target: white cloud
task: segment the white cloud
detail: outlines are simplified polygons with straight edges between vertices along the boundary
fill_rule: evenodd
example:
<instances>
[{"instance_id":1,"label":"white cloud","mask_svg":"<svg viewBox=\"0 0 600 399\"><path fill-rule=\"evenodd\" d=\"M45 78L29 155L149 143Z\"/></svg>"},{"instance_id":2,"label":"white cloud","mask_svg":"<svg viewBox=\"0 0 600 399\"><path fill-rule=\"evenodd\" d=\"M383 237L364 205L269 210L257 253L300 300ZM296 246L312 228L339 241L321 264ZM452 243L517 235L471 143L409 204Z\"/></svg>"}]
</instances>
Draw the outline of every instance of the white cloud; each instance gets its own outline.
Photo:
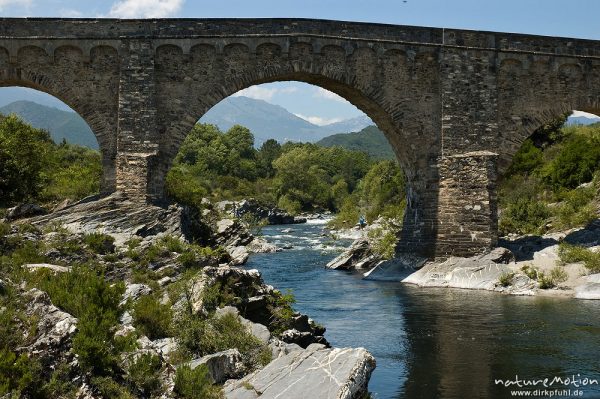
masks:
<instances>
[{"instance_id":1,"label":"white cloud","mask_svg":"<svg viewBox=\"0 0 600 399\"><path fill-rule=\"evenodd\" d=\"M600 117L597 115L581 111L576 110L575 109L571 115L573 117L583 117L591 119L600 119Z\"/></svg>"},{"instance_id":2,"label":"white cloud","mask_svg":"<svg viewBox=\"0 0 600 399\"><path fill-rule=\"evenodd\" d=\"M343 120L342 118L326 118L315 116L308 116L300 114L293 114L315 125L322 126L328 125L334 123L339 122Z\"/></svg>"},{"instance_id":3,"label":"white cloud","mask_svg":"<svg viewBox=\"0 0 600 399\"><path fill-rule=\"evenodd\" d=\"M292 87L275 88L256 86L251 86L251 87L244 89L233 94L234 97L243 96L261 100L268 101L272 99L274 95L279 94L288 94L296 92L298 88Z\"/></svg>"},{"instance_id":4,"label":"white cloud","mask_svg":"<svg viewBox=\"0 0 600 399\"><path fill-rule=\"evenodd\" d=\"M342 97L338 95L337 94L327 90L320 87L315 87L314 97L335 101L347 103L348 101Z\"/></svg>"},{"instance_id":5,"label":"white cloud","mask_svg":"<svg viewBox=\"0 0 600 399\"><path fill-rule=\"evenodd\" d=\"M113 4L107 16L117 18L162 18L175 16L181 9L185 0L119 0Z\"/></svg>"}]
</instances>

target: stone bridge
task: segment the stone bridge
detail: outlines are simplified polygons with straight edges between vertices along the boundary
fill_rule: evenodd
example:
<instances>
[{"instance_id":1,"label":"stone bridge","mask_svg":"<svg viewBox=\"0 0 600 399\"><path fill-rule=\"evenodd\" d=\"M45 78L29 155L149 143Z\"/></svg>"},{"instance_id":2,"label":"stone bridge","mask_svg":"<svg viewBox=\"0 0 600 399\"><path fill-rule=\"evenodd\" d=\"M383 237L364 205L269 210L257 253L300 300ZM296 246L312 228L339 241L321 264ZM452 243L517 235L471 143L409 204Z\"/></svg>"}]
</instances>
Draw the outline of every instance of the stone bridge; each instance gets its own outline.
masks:
<instances>
[{"instance_id":1,"label":"stone bridge","mask_svg":"<svg viewBox=\"0 0 600 399\"><path fill-rule=\"evenodd\" d=\"M310 83L339 94L365 112L387 136L407 177L408 199L400 250L410 250L430 256L469 255L483 251L497 243L497 182L522 142L539 126L567 111L577 109L600 114L600 42L595 41L488 32L301 19L173 19L149 20L75 19L0 19L0 86L24 86L44 91L64 101L84 118L97 136L103 158L102 192L122 191L135 200L154 201L163 199L165 176L183 140L197 120L219 101L246 87L260 83L295 80Z\"/></svg>"}]
</instances>

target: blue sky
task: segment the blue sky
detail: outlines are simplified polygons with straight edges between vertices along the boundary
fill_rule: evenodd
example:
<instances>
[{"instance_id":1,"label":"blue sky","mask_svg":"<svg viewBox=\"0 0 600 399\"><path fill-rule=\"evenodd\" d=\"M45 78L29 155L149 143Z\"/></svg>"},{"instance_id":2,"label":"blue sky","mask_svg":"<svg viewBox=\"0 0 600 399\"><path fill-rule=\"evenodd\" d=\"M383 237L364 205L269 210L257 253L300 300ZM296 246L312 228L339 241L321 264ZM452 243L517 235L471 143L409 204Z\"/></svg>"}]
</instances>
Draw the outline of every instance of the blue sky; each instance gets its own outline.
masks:
<instances>
[{"instance_id":1,"label":"blue sky","mask_svg":"<svg viewBox=\"0 0 600 399\"><path fill-rule=\"evenodd\" d=\"M211 1L171 0L0 0L0 16L11 17L104 17L127 18L177 17L188 18L237 17L283 17L316 18L441 27L512 32L583 38L600 40L600 0L420 0L336 0L215 0ZM319 124L340 120L359 115L360 111L342 99L314 86L294 82L290 83L275 83L251 88L242 94L279 104L294 113ZM28 96L26 91L14 92L16 97Z\"/></svg>"}]
</instances>

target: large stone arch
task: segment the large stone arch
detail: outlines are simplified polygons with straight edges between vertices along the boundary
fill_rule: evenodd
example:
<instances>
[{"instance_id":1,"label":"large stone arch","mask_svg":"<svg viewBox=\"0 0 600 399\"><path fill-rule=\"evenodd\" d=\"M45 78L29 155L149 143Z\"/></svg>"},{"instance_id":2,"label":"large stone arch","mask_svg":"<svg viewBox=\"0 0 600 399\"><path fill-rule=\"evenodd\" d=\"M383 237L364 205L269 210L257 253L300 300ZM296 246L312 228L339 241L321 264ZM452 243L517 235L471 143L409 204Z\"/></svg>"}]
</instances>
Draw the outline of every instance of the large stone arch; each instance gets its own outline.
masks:
<instances>
[{"instance_id":1,"label":"large stone arch","mask_svg":"<svg viewBox=\"0 0 600 399\"><path fill-rule=\"evenodd\" d=\"M440 123L434 116L439 107L434 96L438 83L435 50L415 51L385 51L364 47L349 48L338 43L334 44L291 42L287 49L274 42L262 42L252 49L242 43L230 43L223 46L221 51L214 47L204 44L192 46L188 55L171 45L157 47L156 67L158 91L169 90L171 94L158 99L157 107L161 137L157 161L151 176L151 191L160 196L164 189L165 176L183 141L197 120L219 102L241 90L259 84L283 81L298 81L314 85L338 94L368 115L387 137L407 178L408 205L404 223L402 243L408 246L429 246L436 235L437 191L437 156L440 145L439 137ZM176 64L181 72L177 77L172 76L171 64ZM419 110L423 120L409 116ZM168 49L170 57L160 56ZM413 101L415 95L421 98L420 102ZM397 82L389 86L383 82ZM424 78L425 82L415 77Z\"/></svg>"},{"instance_id":2,"label":"large stone arch","mask_svg":"<svg viewBox=\"0 0 600 399\"><path fill-rule=\"evenodd\" d=\"M90 71L96 65L93 61L84 66L82 50L75 46L70 45L58 46L51 55L43 48L31 45L19 47L12 61L9 52L6 48L0 47L0 87L24 87L40 91L53 96L65 103L84 119L94 134L98 143L102 158L103 174L101 184L101 193L106 194L115 191L116 183L116 157L117 153L116 132L116 101L111 109L103 108L102 104L110 104L110 99L94 93L94 80ZM118 92L114 87L115 98ZM114 119L109 116L112 112Z\"/></svg>"},{"instance_id":3,"label":"large stone arch","mask_svg":"<svg viewBox=\"0 0 600 399\"><path fill-rule=\"evenodd\" d=\"M32 89L43 92L57 98L66 104L78 114L88 125L94 134L98 143L101 154L103 171L101 185L101 194L108 194L115 191L116 179L115 158L116 160L116 149L115 136L106 132L105 126L95 114L95 112L84 105L72 100L73 96L68 89L55 90L52 80L44 76L38 77L43 84L36 83L26 79L0 79L0 87L23 87Z\"/></svg>"},{"instance_id":4,"label":"large stone arch","mask_svg":"<svg viewBox=\"0 0 600 399\"><path fill-rule=\"evenodd\" d=\"M498 168L500 176L504 173L512 161L514 155L525 141L539 128L547 123L575 110L579 110L600 115L600 60L582 60L533 55L513 56L499 60L497 76L499 91L498 117L499 129L497 138Z\"/></svg>"}]
</instances>

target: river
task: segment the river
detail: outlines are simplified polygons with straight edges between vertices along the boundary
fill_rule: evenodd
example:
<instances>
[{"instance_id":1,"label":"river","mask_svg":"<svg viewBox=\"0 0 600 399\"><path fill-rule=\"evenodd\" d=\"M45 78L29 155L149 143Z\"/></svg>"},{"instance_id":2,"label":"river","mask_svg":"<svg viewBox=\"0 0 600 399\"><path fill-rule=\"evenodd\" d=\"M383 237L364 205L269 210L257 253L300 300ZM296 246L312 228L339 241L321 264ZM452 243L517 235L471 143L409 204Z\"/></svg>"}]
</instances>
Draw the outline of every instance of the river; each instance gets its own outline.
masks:
<instances>
[{"instance_id":1,"label":"river","mask_svg":"<svg viewBox=\"0 0 600 399\"><path fill-rule=\"evenodd\" d=\"M297 301L294 307L327 327L326 337L334 347L365 347L376 357L377 365L368 387L375 398L507 398L518 388L514 384L536 383L529 390L547 397L554 391L554 397L575 397L600 398L600 386L593 379L600 381L600 301L536 297L518 297L483 291L421 288L395 283L364 280L357 274L326 269L325 264L351 243L347 240L334 241L322 236L324 224L310 222L302 225L265 227L261 233L270 242L294 247L277 253L252 255L245 267L258 269L266 282L283 291L291 289ZM505 387L495 381L501 379L510 385ZM563 378L562 382L550 382L556 377ZM281 231L292 228L293 232L285 233ZM574 376L573 382L563 380Z\"/></svg>"}]
</instances>

